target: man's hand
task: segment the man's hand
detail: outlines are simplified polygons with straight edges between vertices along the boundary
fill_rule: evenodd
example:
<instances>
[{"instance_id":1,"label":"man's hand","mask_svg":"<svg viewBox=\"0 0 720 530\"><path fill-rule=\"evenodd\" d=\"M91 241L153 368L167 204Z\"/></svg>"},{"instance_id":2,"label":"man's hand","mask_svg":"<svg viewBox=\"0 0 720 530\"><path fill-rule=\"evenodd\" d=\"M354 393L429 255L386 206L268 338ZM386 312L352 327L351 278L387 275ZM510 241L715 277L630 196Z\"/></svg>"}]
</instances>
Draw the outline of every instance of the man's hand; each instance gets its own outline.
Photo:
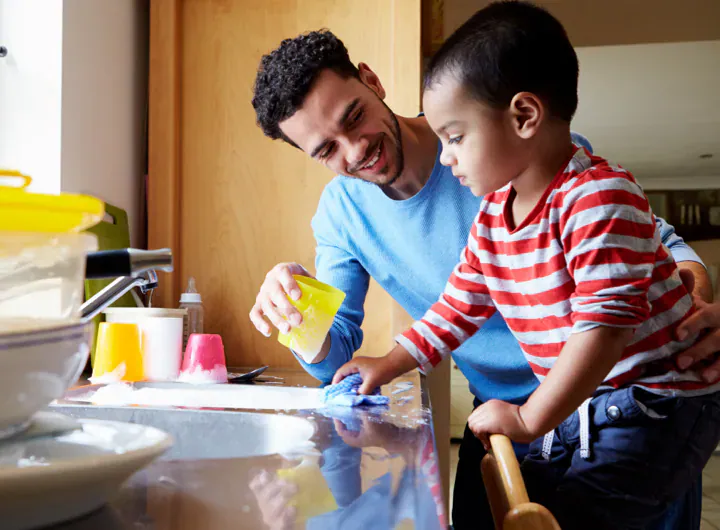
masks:
<instances>
[{"instance_id":1,"label":"man's hand","mask_svg":"<svg viewBox=\"0 0 720 530\"><path fill-rule=\"evenodd\" d=\"M390 353L382 357L357 357L339 368L333 377L332 384L336 384L349 375L359 373L363 381L358 391L361 394L368 395L377 387L387 384L397 377L417 367L417 362L403 346L397 345Z\"/></svg>"},{"instance_id":2,"label":"man's hand","mask_svg":"<svg viewBox=\"0 0 720 530\"><path fill-rule=\"evenodd\" d=\"M696 343L678 357L677 364L682 371L701 361L712 360L711 364L703 368L701 373L703 378L708 382L716 382L720 377L720 359L717 358L717 354L720 350L720 303L710 304L696 298L695 303L697 311L677 327L676 333L680 340L691 334L704 332Z\"/></svg>"},{"instance_id":3,"label":"man's hand","mask_svg":"<svg viewBox=\"0 0 720 530\"><path fill-rule=\"evenodd\" d=\"M523 420L519 406L498 400L490 400L476 408L468 418L468 426L473 433L483 444L486 450L490 450L489 436L493 434L504 434L514 441L527 444L537 438L539 434L530 432Z\"/></svg>"},{"instance_id":4,"label":"man's hand","mask_svg":"<svg viewBox=\"0 0 720 530\"><path fill-rule=\"evenodd\" d=\"M678 339L682 340L690 334L706 332L693 346L678 356L677 365L682 370L688 369L697 363L705 361L711 363L702 369L701 375L707 382L714 382L720 378L720 360L717 354L720 350L720 304L716 303L712 304L708 303L697 296L694 296L694 301L697 311L677 327L676 332ZM695 281L693 275L681 269L680 274L685 286L689 292L693 292Z\"/></svg>"},{"instance_id":5,"label":"man's hand","mask_svg":"<svg viewBox=\"0 0 720 530\"><path fill-rule=\"evenodd\" d=\"M295 527L296 509L288 503L297 492L297 485L281 480L275 476L263 470L250 481L249 486L257 501L262 514L264 522L270 530L289 530Z\"/></svg>"},{"instance_id":6,"label":"man's hand","mask_svg":"<svg viewBox=\"0 0 720 530\"><path fill-rule=\"evenodd\" d=\"M265 280L261 287L249 316L258 331L267 337L271 336L271 328L265 320L266 317L277 329L284 333L288 333L292 327L302 324L302 315L290 302L286 296L290 296L294 300L298 300L303 294L292 275L313 276L302 266L296 263L280 263L268 272Z\"/></svg>"}]
</instances>

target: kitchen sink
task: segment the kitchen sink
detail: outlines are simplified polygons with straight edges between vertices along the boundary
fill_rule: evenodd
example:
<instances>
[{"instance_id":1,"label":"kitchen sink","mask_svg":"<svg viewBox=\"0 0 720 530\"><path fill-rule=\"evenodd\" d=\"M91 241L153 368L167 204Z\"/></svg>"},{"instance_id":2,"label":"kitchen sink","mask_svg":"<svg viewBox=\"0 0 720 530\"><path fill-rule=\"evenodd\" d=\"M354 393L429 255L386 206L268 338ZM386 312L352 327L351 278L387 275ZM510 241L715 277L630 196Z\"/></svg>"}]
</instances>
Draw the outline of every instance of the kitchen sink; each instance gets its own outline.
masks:
<instances>
[{"instance_id":1,"label":"kitchen sink","mask_svg":"<svg viewBox=\"0 0 720 530\"><path fill-rule=\"evenodd\" d=\"M175 443L161 458L165 460L242 458L307 451L312 447L311 439L316 431L314 423L304 418L274 413L241 412L224 410L168 409L124 406L120 407L107 406L54 404L49 409L79 419L96 419L135 423L156 427L172 435Z\"/></svg>"}]
</instances>

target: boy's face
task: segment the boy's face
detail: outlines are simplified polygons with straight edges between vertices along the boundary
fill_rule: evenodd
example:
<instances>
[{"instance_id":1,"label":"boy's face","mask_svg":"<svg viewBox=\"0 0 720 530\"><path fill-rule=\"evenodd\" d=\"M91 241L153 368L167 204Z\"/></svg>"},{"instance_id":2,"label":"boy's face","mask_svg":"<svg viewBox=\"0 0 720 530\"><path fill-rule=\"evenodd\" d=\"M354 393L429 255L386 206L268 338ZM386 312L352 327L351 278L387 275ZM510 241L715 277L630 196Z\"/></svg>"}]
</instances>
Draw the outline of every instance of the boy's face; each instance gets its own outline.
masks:
<instances>
[{"instance_id":1,"label":"boy's face","mask_svg":"<svg viewBox=\"0 0 720 530\"><path fill-rule=\"evenodd\" d=\"M452 74L443 74L423 96L424 111L430 125L441 140L443 148L440 160L443 165L449 166L462 185L468 186L474 195L481 196L504 187L524 170L521 141L513 126L513 119L509 111L494 109L472 98Z\"/></svg>"},{"instance_id":2,"label":"boy's face","mask_svg":"<svg viewBox=\"0 0 720 530\"><path fill-rule=\"evenodd\" d=\"M360 74L362 81L355 78L344 78L329 69L319 73L301 107L289 118L279 124L284 134L309 155L338 174L358 178L382 186L392 185L402 173L404 165L400 127L396 117L381 99L386 95L378 78L366 65L360 64Z\"/></svg>"}]
</instances>

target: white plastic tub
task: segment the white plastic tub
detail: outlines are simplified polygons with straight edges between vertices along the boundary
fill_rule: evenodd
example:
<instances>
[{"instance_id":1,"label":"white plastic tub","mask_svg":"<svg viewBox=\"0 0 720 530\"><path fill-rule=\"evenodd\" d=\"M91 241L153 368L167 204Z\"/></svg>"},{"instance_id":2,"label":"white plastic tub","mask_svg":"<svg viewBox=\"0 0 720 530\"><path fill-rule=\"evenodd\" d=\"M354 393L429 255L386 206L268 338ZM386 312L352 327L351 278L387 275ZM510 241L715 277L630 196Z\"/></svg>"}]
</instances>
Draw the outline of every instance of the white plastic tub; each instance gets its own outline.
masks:
<instances>
[{"instance_id":1,"label":"white plastic tub","mask_svg":"<svg viewBox=\"0 0 720 530\"><path fill-rule=\"evenodd\" d=\"M26 232L0 232L0 334L53 326L79 319L80 307L84 300L84 289L86 254L97 249L97 239L93 234L79 233L54 234Z\"/></svg>"}]
</instances>

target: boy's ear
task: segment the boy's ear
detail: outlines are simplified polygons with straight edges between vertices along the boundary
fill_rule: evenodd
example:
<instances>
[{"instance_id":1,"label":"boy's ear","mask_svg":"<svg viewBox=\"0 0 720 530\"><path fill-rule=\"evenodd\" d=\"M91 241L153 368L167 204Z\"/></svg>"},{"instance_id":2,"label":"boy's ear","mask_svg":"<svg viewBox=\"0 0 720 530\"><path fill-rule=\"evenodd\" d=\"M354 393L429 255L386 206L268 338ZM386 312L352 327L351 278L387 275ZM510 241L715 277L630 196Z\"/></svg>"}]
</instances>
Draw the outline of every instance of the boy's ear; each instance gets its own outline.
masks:
<instances>
[{"instance_id":1,"label":"boy's ear","mask_svg":"<svg viewBox=\"0 0 720 530\"><path fill-rule=\"evenodd\" d=\"M520 92L513 97L509 106L513 129L520 138L528 139L534 136L543 120L545 112L544 106L542 102L535 94L528 92Z\"/></svg>"},{"instance_id":2,"label":"boy's ear","mask_svg":"<svg viewBox=\"0 0 720 530\"><path fill-rule=\"evenodd\" d=\"M358 66L361 81L378 95L379 99L385 100L386 93L377 75L367 64L360 62Z\"/></svg>"}]
</instances>

